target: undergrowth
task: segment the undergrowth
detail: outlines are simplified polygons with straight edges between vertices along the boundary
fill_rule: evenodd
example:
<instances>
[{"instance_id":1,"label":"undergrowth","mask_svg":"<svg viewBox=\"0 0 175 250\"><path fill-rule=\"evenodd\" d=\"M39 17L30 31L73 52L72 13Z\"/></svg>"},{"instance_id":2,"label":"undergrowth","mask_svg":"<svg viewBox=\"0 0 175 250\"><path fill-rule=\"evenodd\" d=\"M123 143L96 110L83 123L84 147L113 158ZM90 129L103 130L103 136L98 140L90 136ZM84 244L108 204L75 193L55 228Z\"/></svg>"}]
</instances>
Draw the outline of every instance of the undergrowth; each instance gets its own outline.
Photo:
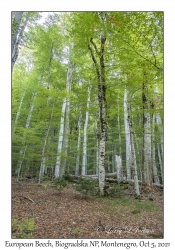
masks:
<instances>
[{"instance_id":1,"label":"undergrowth","mask_svg":"<svg viewBox=\"0 0 175 250\"><path fill-rule=\"evenodd\" d=\"M122 210L140 211L143 211L152 212L159 209L159 208L150 201L141 200L133 199L125 197L120 197L122 198L103 198L104 204L105 204L104 209L105 212L116 212L122 208Z\"/></svg>"},{"instance_id":2,"label":"undergrowth","mask_svg":"<svg viewBox=\"0 0 175 250\"><path fill-rule=\"evenodd\" d=\"M34 218L22 218L21 220L15 219L12 220L12 238L33 238L33 233L35 229L35 227Z\"/></svg>"}]
</instances>

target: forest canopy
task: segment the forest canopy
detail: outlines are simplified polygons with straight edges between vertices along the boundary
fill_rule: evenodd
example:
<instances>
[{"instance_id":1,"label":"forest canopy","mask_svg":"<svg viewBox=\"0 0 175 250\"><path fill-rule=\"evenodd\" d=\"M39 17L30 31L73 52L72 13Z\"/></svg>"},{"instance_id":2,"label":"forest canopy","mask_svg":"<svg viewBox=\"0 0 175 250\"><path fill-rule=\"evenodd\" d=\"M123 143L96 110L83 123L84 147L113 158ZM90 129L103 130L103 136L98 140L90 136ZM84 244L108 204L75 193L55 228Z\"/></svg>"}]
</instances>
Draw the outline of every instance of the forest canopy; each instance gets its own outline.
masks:
<instances>
[{"instance_id":1,"label":"forest canopy","mask_svg":"<svg viewBox=\"0 0 175 250\"><path fill-rule=\"evenodd\" d=\"M139 195L139 183L163 185L163 28L163 12L50 12L43 22L42 20L43 12L12 12L12 165L12 174L19 179L30 176L41 182L46 176L52 179L61 177L67 174L78 176L94 175L98 176L100 193L104 196L105 182L106 173L116 173L117 181L134 180L135 186L135 192Z\"/></svg>"}]
</instances>

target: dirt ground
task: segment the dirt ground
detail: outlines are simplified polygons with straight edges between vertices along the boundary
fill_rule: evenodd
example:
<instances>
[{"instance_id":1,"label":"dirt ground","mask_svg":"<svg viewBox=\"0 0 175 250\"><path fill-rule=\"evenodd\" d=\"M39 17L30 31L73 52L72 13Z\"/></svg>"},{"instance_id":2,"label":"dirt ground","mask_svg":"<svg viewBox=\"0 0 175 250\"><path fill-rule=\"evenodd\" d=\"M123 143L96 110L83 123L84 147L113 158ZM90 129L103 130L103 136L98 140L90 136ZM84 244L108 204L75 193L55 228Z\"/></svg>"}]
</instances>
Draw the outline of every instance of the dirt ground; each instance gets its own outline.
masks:
<instances>
[{"instance_id":1,"label":"dirt ground","mask_svg":"<svg viewBox=\"0 0 175 250\"><path fill-rule=\"evenodd\" d=\"M150 192L142 193L141 200L136 201L133 196L129 198L90 197L85 200L84 196L74 189L72 184L65 188L60 192L48 186L39 185L33 182L23 182L19 183L12 183L12 220L17 219L21 222L22 218L34 218L35 229L32 233L32 238L44 239L83 238L97 238L95 239L106 238L110 239L113 238L163 238L163 190L155 189ZM17 227L15 231L13 228L12 236L18 238L20 237L20 233ZM138 212L137 206L140 208Z\"/></svg>"}]
</instances>

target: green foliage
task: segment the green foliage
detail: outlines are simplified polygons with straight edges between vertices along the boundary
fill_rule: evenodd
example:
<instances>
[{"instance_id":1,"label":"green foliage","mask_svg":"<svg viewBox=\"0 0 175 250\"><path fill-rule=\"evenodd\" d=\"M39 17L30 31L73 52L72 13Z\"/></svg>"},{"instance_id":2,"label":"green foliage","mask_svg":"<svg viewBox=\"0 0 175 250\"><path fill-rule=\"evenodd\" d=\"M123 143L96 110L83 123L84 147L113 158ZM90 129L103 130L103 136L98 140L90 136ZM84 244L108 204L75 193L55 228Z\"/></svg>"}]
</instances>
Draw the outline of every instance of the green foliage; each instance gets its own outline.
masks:
<instances>
[{"instance_id":1,"label":"green foliage","mask_svg":"<svg viewBox=\"0 0 175 250\"><path fill-rule=\"evenodd\" d=\"M65 180L69 182L73 182L74 181L74 177L68 174L66 174L63 176Z\"/></svg>"},{"instance_id":2,"label":"green foliage","mask_svg":"<svg viewBox=\"0 0 175 250\"><path fill-rule=\"evenodd\" d=\"M108 193L108 195L112 197L120 197L124 196L124 186L120 185L121 184L114 183L112 187L112 189L111 187L108 191L107 189Z\"/></svg>"},{"instance_id":3,"label":"green foliage","mask_svg":"<svg viewBox=\"0 0 175 250\"><path fill-rule=\"evenodd\" d=\"M97 184L96 180L91 179L93 178L87 178L83 177L79 180L79 184L76 186L76 190L82 193L85 197L86 199L89 194L94 195L96 192L96 182Z\"/></svg>"},{"instance_id":4,"label":"green foliage","mask_svg":"<svg viewBox=\"0 0 175 250\"><path fill-rule=\"evenodd\" d=\"M58 189L59 189L60 193L63 189L63 188L67 186L68 184L68 182L64 179L66 178L61 177L63 178L56 178L53 182L55 188Z\"/></svg>"},{"instance_id":5,"label":"green foliage","mask_svg":"<svg viewBox=\"0 0 175 250\"><path fill-rule=\"evenodd\" d=\"M34 218L22 218L21 220L15 219L12 220L12 238L33 238L33 233L35 229L35 227Z\"/></svg>"},{"instance_id":6,"label":"green foliage","mask_svg":"<svg viewBox=\"0 0 175 250\"><path fill-rule=\"evenodd\" d=\"M88 89L91 85L91 103L89 109L89 116L87 136L87 174L94 174L98 165L96 155L98 151L97 140L100 134L98 91L98 86L96 70L91 59L88 45L92 37L97 47L94 56L99 60L98 52L100 48L99 38L103 32L107 38L104 50L105 77L107 109L107 123L108 131L106 145L106 173L114 169L113 155L119 152L119 146L122 150L122 161L124 167L126 158L125 150L126 146L125 134L123 100L125 87L130 93L129 101L132 106L133 127L136 149L139 155L137 159L137 164L140 169L142 165L143 120L142 89L143 80L147 85L147 97L150 102L154 102L154 108L146 110L151 114L159 113L163 123L163 12L78 12L52 13L43 24L36 23L41 13L37 12L25 12L22 23L28 20L27 27L16 64L13 71L12 84L13 91L12 96L12 127L15 132L12 136L12 162L13 174L17 170L19 161L22 161L22 171L30 171L30 169L38 175L40 171L42 155L44 154L47 170L53 178L57 154L62 105L64 98L70 98L69 129L68 139L69 145L67 153L61 151L61 160L66 158L67 164L66 173L74 174L77 157L82 161L82 138L84 133L83 126L86 115ZM66 88L66 80L70 61L74 61L72 80L70 93ZM155 124L155 145L161 145L161 136L163 132L162 124ZM113 197L122 196L123 189L116 186L110 192ZM80 127L80 149L76 151ZM156 164L160 173L159 160L156 152ZM82 115L81 127L78 124L78 117ZM33 104L35 108L29 116L29 112ZM65 177L66 181L71 182L71 177ZM83 193L91 193L85 187ZM30 116L30 122L28 128L26 124ZM63 138L67 138L64 132ZM23 156L19 153L23 150ZM35 98L32 97L35 92Z\"/></svg>"}]
</instances>

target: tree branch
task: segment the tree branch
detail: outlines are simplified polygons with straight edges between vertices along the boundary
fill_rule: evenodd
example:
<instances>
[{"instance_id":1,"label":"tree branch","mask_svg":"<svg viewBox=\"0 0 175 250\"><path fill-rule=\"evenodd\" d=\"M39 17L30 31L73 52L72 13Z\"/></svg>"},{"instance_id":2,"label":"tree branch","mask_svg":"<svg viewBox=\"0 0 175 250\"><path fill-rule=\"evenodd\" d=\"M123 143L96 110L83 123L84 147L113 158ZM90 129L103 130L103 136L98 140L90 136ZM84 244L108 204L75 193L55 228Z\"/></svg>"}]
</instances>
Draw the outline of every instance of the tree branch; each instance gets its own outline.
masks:
<instances>
[{"instance_id":1,"label":"tree branch","mask_svg":"<svg viewBox=\"0 0 175 250\"><path fill-rule=\"evenodd\" d=\"M98 80L100 83L100 73L99 69L98 64L92 50L91 46L88 44L88 49L90 50L91 56L95 66L97 74Z\"/></svg>"},{"instance_id":2,"label":"tree branch","mask_svg":"<svg viewBox=\"0 0 175 250\"><path fill-rule=\"evenodd\" d=\"M100 53L97 48L96 44L94 43L93 38L90 38L90 41L94 47L97 54L100 55Z\"/></svg>"},{"instance_id":3,"label":"tree branch","mask_svg":"<svg viewBox=\"0 0 175 250\"><path fill-rule=\"evenodd\" d=\"M135 47L133 46L127 41L123 39L122 40L130 46L134 52L145 60L147 61L155 67L160 70L163 70L163 68L159 67L154 63L148 59L146 58L133 48Z\"/></svg>"}]
</instances>

